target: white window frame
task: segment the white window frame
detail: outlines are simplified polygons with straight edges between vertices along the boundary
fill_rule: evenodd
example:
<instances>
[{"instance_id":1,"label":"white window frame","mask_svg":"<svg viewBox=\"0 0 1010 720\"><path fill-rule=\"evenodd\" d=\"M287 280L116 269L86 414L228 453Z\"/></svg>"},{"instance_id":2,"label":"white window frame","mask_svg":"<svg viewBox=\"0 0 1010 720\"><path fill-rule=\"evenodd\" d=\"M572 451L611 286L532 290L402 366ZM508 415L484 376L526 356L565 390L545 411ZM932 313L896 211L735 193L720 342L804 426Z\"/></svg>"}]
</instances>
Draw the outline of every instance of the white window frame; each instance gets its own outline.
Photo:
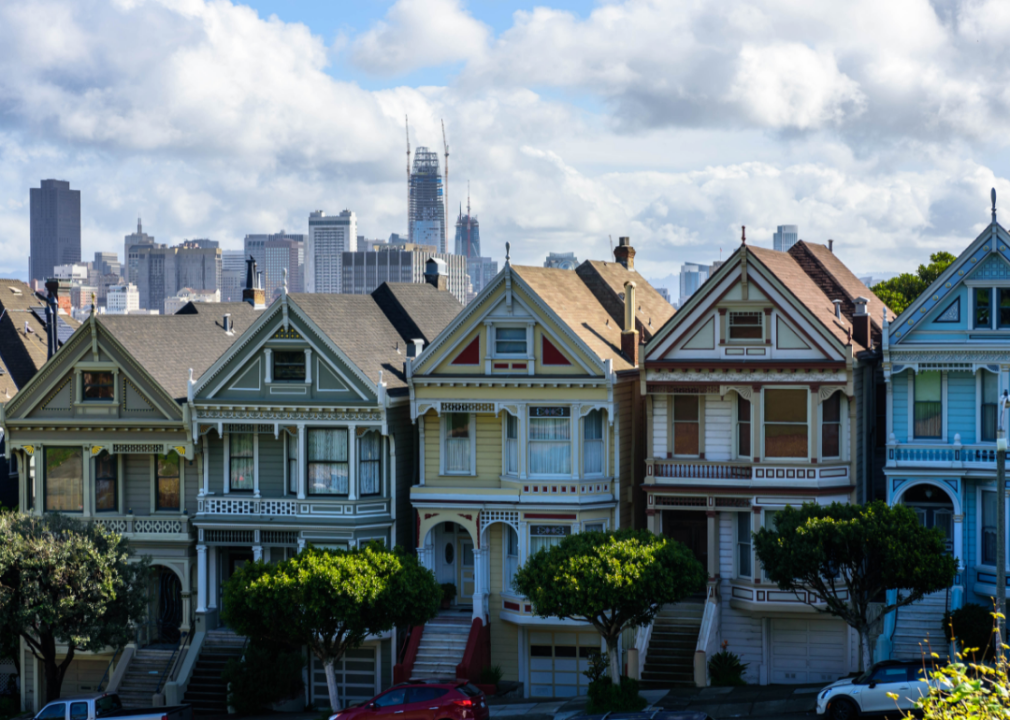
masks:
<instances>
[{"instance_id":1,"label":"white window frame","mask_svg":"<svg viewBox=\"0 0 1010 720\"><path fill-rule=\"evenodd\" d=\"M818 403L818 420L817 457L822 460L845 461L848 457L847 449L848 445L847 441L848 399L844 392L838 390L824 400ZM839 454L834 456L826 456L823 447L824 404L835 395L839 396Z\"/></svg>"},{"instance_id":2,"label":"white window frame","mask_svg":"<svg viewBox=\"0 0 1010 720\"><path fill-rule=\"evenodd\" d=\"M756 443L754 431L755 429L754 404L753 399L748 400L737 393L734 396L738 399L734 402L732 411L733 419L733 448L734 458L738 460L751 460ZM746 400L749 404L750 419L748 423L750 427L750 454L746 455L741 455L739 444L739 437L741 421L739 419L739 403L740 399Z\"/></svg>"},{"instance_id":3,"label":"white window frame","mask_svg":"<svg viewBox=\"0 0 1010 720\"><path fill-rule=\"evenodd\" d=\"M750 575L743 575L741 569L740 558L743 541L740 537L739 529L740 525L739 516L743 515L747 517L751 533L753 533L753 513L751 509L747 509L745 512L735 513L734 524L735 551L734 555L735 573L735 577L749 580L753 580L754 576L754 566L755 562L753 548L753 537L748 537L747 542L751 571Z\"/></svg>"},{"instance_id":4,"label":"white window frame","mask_svg":"<svg viewBox=\"0 0 1010 720\"><path fill-rule=\"evenodd\" d=\"M506 410L503 410L502 435L502 474L509 477L518 479L520 475L522 466L522 454L523 446L521 441L522 431L521 415L517 416L513 415ZM516 439L515 468L513 472L509 468L508 427L509 419L515 420L516 426Z\"/></svg>"},{"instance_id":5,"label":"white window frame","mask_svg":"<svg viewBox=\"0 0 1010 720\"><path fill-rule=\"evenodd\" d=\"M704 417L705 409L705 395L700 394L674 393L667 396L667 435L669 455L673 458L700 458L703 451ZM692 397L697 400L698 408L698 452L694 454L676 454L675 449L675 418L674 413L675 404L677 396Z\"/></svg>"},{"instance_id":6,"label":"white window frame","mask_svg":"<svg viewBox=\"0 0 1010 720\"><path fill-rule=\"evenodd\" d=\"M727 344L757 344L764 345L767 338L765 315L764 310L744 310L727 310L726 340ZM759 316L759 325L761 333L761 338L732 339L731 335L733 324L732 319L734 315Z\"/></svg>"},{"instance_id":7,"label":"white window frame","mask_svg":"<svg viewBox=\"0 0 1010 720\"><path fill-rule=\"evenodd\" d=\"M907 432L910 444L919 443L924 444L948 444L948 371L940 370L941 384L941 436L937 438L915 437L915 421L914 417L915 397L915 383L918 372L908 371L908 387L907 416L908 428Z\"/></svg>"},{"instance_id":8,"label":"white window frame","mask_svg":"<svg viewBox=\"0 0 1010 720\"><path fill-rule=\"evenodd\" d=\"M490 326L491 340L489 344L490 354L492 358L506 359L532 359L533 327L532 323L525 322L519 323L494 323ZM498 342L497 337L497 331L500 329L518 330L520 329L525 330L526 339L525 337L526 350L522 353L499 353L497 346Z\"/></svg>"},{"instance_id":9,"label":"white window frame","mask_svg":"<svg viewBox=\"0 0 1010 720\"><path fill-rule=\"evenodd\" d=\"M385 497L385 476L388 464L385 440L386 436L382 435L381 426L357 426L354 433L357 446L354 453L356 466L353 471L357 490L356 494L357 498L369 498L376 499ZM360 444L363 438L370 433L376 433L379 438L379 493L365 495L362 490L361 483L362 476L360 470L362 462L362 454L360 450Z\"/></svg>"},{"instance_id":10,"label":"white window frame","mask_svg":"<svg viewBox=\"0 0 1010 720\"><path fill-rule=\"evenodd\" d=\"M983 443L995 446L996 440L985 440L981 438L983 429L982 418L982 412L984 384L983 374L987 373L995 376L997 383L997 400L1003 388L1002 385L1002 372L993 373L986 368L979 368L975 374L976 378L976 409L976 418L975 439L976 443Z\"/></svg>"},{"instance_id":11,"label":"white window frame","mask_svg":"<svg viewBox=\"0 0 1010 720\"><path fill-rule=\"evenodd\" d=\"M608 531L609 523L606 518L594 519L584 520L581 525L581 532L589 532L589 526L594 525L602 525L602 531L604 532Z\"/></svg>"},{"instance_id":12,"label":"white window frame","mask_svg":"<svg viewBox=\"0 0 1010 720\"><path fill-rule=\"evenodd\" d=\"M768 462L783 463L798 462L796 463L810 462L812 422L810 407L811 391L808 386L786 385L773 385L761 387L761 405L762 415L760 419L761 459ZM766 449L765 414L768 410L766 394L767 390L803 390L806 396L807 451L805 457L789 457L769 456Z\"/></svg>"},{"instance_id":13,"label":"white window frame","mask_svg":"<svg viewBox=\"0 0 1010 720\"><path fill-rule=\"evenodd\" d=\"M298 436L286 430L283 431L284 441L283 451L284 455L284 495L290 497L297 497L298 475L296 475L293 482L295 490L291 490L292 481L290 464L291 460L289 456L290 450L293 444L296 452L295 463L296 461L296 472L299 472L299 468L303 459L300 452Z\"/></svg>"},{"instance_id":14,"label":"white window frame","mask_svg":"<svg viewBox=\"0 0 1010 720\"><path fill-rule=\"evenodd\" d=\"M572 479L577 476L580 470L581 458L576 456L579 445L576 441L575 434L581 432L582 423L572 423L576 413L575 409L568 405L561 405L545 403L537 403L526 406L525 437L522 444L526 451L523 460L526 470L526 477L530 479L546 479L550 480L565 479ZM563 419L568 420L570 428L570 436L569 441L570 453L569 457L570 463L569 472L556 474L534 474L531 470L531 446L538 441L531 440L529 436L535 418L530 413L534 407L569 407L569 416Z\"/></svg>"},{"instance_id":15,"label":"white window frame","mask_svg":"<svg viewBox=\"0 0 1010 720\"><path fill-rule=\"evenodd\" d=\"M602 453L601 472L589 474L585 469L585 454L588 443L585 437L585 422L588 417L589 413L581 418L579 423L580 441L579 446L580 454L579 463L583 478L600 478L608 476L609 461L608 452L608 437L607 428L608 424L605 410L601 408L595 408L589 412L599 412L601 424L601 437L599 441L603 449Z\"/></svg>"},{"instance_id":16,"label":"white window frame","mask_svg":"<svg viewBox=\"0 0 1010 720\"><path fill-rule=\"evenodd\" d=\"M502 594L517 595L516 591L512 589L510 579L508 575L509 567L509 531L515 533L516 539L516 571L523 565L521 561L522 545L521 540L522 536L521 532L507 523L501 523L503 527L502 558Z\"/></svg>"},{"instance_id":17,"label":"white window frame","mask_svg":"<svg viewBox=\"0 0 1010 720\"><path fill-rule=\"evenodd\" d=\"M439 474L443 476L476 476L476 413L468 413L469 423L470 466L469 471L447 471L446 466L446 443L448 438L447 425L447 419L450 414L465 414L444 412L440 416L440 433L439 456L440 467Z\"/></svg>"},{"instance_id":18,"label":"white window frame","mask_svg":"<svg viewBox=\"0 0 1010 720\"><path fill-rule=\"evenodd\" d=\"M998 495L997 487L993 486L980 486L976 488L976 528L975 532L976 540L975 566L995 572L997 566L995 562L991 564L983 563L983 493L988 492ZM1004 544L1010 537L1010 523L1004 533ZM1010 567L1010 554L1006 554L1005 561L1009 569ZM1010 507L1010 500L1004 499L1005 503Z\"/></svg>"},{"instance_id":19,"label":"white window frame","mask_svg":"<svg viewBox=\"0 0 1010 720\"><path fill-rule=\"evenodd\" d=\"M232 492L230 486L230 436L233 434L250 434L226 429L224 440L223 494L228 494ZM252 492L254 496L259 496L259 426L253 425L250 432L253 436L253 485ZM247 490L240 490L234 492L244 494ZM288 461L285 456L285 463Z\"/></svg>"}]
</instances>

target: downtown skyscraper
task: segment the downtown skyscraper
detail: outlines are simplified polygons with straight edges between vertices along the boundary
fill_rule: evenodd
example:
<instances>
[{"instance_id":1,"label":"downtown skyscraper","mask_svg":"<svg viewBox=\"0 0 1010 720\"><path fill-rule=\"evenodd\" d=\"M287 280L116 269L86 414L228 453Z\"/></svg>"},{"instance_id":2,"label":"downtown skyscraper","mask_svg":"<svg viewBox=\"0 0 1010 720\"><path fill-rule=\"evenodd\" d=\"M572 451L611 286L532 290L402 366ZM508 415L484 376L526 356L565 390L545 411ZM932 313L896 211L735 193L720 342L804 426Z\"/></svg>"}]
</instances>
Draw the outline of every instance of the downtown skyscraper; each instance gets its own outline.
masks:
<instances>
[{"instance_id":1,"label":"downtown skyscraper","mask_svg":"<svg viewBox=\"0 0 1010 720\"><path fill-rule=\"evenodd\" d=\"M43 282L54 274L54 268L58 265L74 264L81 262L81 226L80 191L71 189L68 181L49 179L41 181L40 188L30 188L30 256L29 279Z\"/></svg>"},{"instance_id":2,"label":"downtown skyscraper","mask_svg":"<svg viewBox=\"0 0 1010 720\"><path fill-rule=\"evenodd\" d=\"M408 218L408 238L410 243L436 246L439 253L446 253L446 225L443 182L437 153L422 146L415 150L410 178Z\"/></svg>"},{"instance_id":3,"label":"downtown skyscraper","mask_svg":"<svg viewBox=\"0 0 1010 720\"><path fill-rule=\"evenodd\" d=\"M357 250L357 229L355 213L346 209L336 216L328 216L321 209L310 214L308 227L309 231L304 250L304 290L308 293L342 293L342 258L344 252L353 252Z\"/></svg>"}]
</instances>

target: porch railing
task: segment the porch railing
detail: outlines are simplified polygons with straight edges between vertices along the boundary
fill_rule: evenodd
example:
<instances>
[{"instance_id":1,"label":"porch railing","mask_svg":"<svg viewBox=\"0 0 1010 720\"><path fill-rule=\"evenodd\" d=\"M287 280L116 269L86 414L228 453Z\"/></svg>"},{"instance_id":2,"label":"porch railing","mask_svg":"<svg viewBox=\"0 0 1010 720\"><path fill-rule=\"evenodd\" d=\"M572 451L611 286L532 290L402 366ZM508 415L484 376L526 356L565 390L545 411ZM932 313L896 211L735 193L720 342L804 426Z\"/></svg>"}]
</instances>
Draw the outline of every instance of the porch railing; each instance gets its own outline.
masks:
<instances>
[{"instance_id":1,"label":"porch railing","mask_svg":"<svg viewBox=\"0 0 1010 720\"><path fill-rule=\"evenodd\" d=\"M945 443L937 441L914 442L900 445L892 433L887 444L887 467L915 467L996 469L996 448L994 443L962 444L960 434L955 434L953 443Z\"/></svg>"},{"instance_id":2,"label":"porch railing","mask_svg":"<svg viewBox=\"0 0 1010 720\"><path fill-rule=\"evenodd\" d=\"M753 475L753 467L749 464L723 462L660 460L653 463L655 477L672 478L699 479L751 479Z\"/></svg>"}]
</instances>

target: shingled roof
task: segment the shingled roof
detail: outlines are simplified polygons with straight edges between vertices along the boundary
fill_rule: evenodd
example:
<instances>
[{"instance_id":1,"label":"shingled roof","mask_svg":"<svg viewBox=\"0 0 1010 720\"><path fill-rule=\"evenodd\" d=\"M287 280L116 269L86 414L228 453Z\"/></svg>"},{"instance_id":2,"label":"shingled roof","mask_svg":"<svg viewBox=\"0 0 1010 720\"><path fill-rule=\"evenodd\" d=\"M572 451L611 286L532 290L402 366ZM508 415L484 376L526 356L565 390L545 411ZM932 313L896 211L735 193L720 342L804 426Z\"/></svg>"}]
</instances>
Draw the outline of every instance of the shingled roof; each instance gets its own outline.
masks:
<instances>
[{"instance_id":1,"label":"shingled roof","mask_svg":"<svg viewBox=\"0 0 1010 720\"><path fill-rule=\"evenodd\" d=\"M575 271L609 313L613 321L623 328L624 318L624 295L626 282L631 281L636 283L636 326L646 342L673 316L676 310L644 277L634 270L629 270L619 262L586 260Z\"/></svg>"}]
</instances>

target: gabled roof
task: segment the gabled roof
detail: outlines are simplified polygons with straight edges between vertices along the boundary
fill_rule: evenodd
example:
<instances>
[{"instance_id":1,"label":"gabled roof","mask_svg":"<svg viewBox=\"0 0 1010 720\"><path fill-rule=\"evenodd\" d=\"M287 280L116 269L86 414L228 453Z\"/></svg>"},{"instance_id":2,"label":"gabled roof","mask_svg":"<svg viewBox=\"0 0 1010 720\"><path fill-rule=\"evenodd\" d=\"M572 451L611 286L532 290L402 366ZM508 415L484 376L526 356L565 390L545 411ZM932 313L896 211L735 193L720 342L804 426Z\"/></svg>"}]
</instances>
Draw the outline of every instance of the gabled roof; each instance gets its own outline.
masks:
<instances>
[{"instance_id":1,"label":"gabled roof","mask_svg":"<svg viewBox=\"0 0 1010 720\"><path fill-rule=\"evenodd\" d=\"M440 291L429 283L392 283L384 282L370 294L402 337L410 340L423 339L427 345L462 311L462 305L451 293Z\"/></svg>"},{"instance_id":2,"label":"gabled roof","mask_svg":"<svg viewBox=\"0 0 1010 720\"><path fill-rule=\"evenodd\" d=\"M182 403L187 397L189 370L193 370L194 379L199 378L238 338L262 312L243 302L233 303L208 303L196 304L184 314L168 315L105 315L97 316L100 323L161 386L171 396ZM224 313L230 313L234 332L226 334L223 324Z\"/></svg>"},{"instance_id":3,"label":"gabled roof","mask_svg":"<svg viewBox=\"0 0 1010 720\"><path fill-rule=\"evenodd\" d=\"M626 282L631 281L636 283L636 324L646 343L672 317L676 310L648 281L635 270L629 270L619 262L586 260L575 271L608 312L614 322L623 328L624 318L624 290Z\"/></svg>"}]
</instances>

